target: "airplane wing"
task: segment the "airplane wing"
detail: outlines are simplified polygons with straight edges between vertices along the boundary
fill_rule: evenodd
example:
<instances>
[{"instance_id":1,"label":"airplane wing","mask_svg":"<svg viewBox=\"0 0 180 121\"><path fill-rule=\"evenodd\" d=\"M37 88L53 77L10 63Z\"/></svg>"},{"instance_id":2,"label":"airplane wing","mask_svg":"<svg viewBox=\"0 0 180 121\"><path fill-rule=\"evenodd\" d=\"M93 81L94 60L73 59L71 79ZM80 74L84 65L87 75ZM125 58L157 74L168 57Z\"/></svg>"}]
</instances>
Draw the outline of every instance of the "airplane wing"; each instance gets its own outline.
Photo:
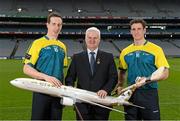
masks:
<instances>
[{"instance_id":1,"label":"airplane wing","mask_svg":"<svg viewBox=\"0 0 180 121\"><path fill-rule=\"evenodd\" d=\"M146 108L138 105L136 105L130 102L126 101L123 105L127 105L132 106L143 109L144 109Z\"/></svg>"},{"instance_id":2,"label":"airplane wing","mask_svg":"<svg viewBox=\"0 0 180 121\"><path fill-rule=\"evenodd\" d=\"M111 108L107 106L97 103L84 99L83 98L75 97L77 99L90 104L96 105L100 107L104 108L115 111L117 112L126 114L127 113L113 108Z\"/></svg>"}]
</instances>

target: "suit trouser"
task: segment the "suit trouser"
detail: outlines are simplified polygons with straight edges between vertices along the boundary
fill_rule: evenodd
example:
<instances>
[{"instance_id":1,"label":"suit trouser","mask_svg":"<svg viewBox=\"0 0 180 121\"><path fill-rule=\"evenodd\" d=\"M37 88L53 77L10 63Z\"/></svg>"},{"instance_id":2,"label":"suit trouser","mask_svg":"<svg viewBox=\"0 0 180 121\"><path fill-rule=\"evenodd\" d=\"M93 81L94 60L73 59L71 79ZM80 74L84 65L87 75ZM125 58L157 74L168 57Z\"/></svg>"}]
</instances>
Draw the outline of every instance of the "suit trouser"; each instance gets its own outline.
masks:
<instances>
[{"instance_id":1,"label":"suit trouser","mask_svg":"<svg viewBox=\"0 0 180 121\"><path fill-rule=\"evenodd\" d=\"M150 90L144 89L137 89L132 96L129 101L133 103L134 104L144 107L146 108L144 109L143 109L131 106L124 106L124 109L127 114L125 115L125 119L128 120L160 120L160 115L159 102L158 93L157 89L148 89Z\"/></svg>"},{"instance_id":2,"label":"suit trouser","mask_svg":"<svg viewBox=\"0 0 180 121\"><path fill-rule=\"evenodd\" d=\"M91 105L86 103L76 103L76 105L84 121L85 120L108 120L110 112L110 110L108 109L102 108L98 106ZM77 120L81 120L81 119L78 114L76 110L76 118Z\"/></svg>"},{"instance_id":3,"label":"suit trouser","mask_svg":"<svg viewBox=\"0 0 180 121\"><path fill-rule=\"evenodd\" d=\"M48 95L43 94L34 92L33 95L32 110L32 114L31 119L34 120L61 120L62 116L62 110L63 106L60 103L60 98L53 97Z\"/></svg>"}]
</instances>

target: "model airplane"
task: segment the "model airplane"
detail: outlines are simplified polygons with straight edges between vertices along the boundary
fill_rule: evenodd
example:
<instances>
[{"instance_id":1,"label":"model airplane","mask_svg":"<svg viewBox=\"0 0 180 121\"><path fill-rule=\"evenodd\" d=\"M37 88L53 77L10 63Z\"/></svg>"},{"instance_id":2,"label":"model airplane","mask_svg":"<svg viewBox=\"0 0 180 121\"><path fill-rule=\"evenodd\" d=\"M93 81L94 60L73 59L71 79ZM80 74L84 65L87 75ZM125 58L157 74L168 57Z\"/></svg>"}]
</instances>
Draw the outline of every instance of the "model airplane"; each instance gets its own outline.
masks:
<instances>
[{"instance_id":1,"label":"model airplane","mask_svg":"<svg viewBox=\"0 0 180 121\"><path fill-rule=\"evenodd\" d=\"M61 87L56 87L51 84L51 83L34 79L26 78L18 78L11 81L9 82L13 85L20 88L36 92L38 92L62 98L61 103L61 104L65 105L70 106L74 105L76 102L84 102L95 105L105 108L115 111L123 113L126 113L124 112L107 106L124 105L129 105L134 106L140 108L145 108L137 105L135 105L129 102L128 101L132 94L135 89L147 83L151 83L153 79L154 80L160 79L163 74L166 68L165 67L161 67L154 72L153 72L151 76L137 83L127 87L127 88L122 89L120 94L118 97L108 96L104 97L106 98L101 98L94 92L89 91L72 87L62 85ZM137 82L140 78L142 77L137 77Z\"/></svg>"},{"instance_id":2,"label":"model airplane","mask_svg":"<svg viewBox=\"0 0 180 121\"><path fill-rule=\"evenodd\" d=\"M144 108L145 107L138 106L133 104L129 102L128 101L131 96L133 92L134 88L130 88L122 93L120 96L116 97L110 96L106 96L105 98L101 98L94 92L89 91L72 87L63 85L60 87L56 87L51 84L51 83L34 79L26 78L18 78L13 80L9 82L15 86L23 89L46 94L51 95L57 97L62 97L61 104L65 105L70 106L74 105L76 102L84 102L99 106L105 108L115 111L123 113L126 113L124 112L110 107L108 106L123 105L128 105L135 106L140 108Z\"/></svg>"}]
</instances>

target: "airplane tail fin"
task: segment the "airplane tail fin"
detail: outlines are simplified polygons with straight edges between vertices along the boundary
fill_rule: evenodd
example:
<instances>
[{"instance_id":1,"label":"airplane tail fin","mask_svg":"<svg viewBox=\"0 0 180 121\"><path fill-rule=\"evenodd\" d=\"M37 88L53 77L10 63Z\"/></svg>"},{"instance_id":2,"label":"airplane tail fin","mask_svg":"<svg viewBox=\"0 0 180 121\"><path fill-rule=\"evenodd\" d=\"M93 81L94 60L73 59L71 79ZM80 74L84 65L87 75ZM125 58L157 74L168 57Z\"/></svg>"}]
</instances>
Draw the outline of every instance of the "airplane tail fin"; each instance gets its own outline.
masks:
<instances>
[{"instance_id":1,"label":"airplane tail fin","mask_svg":"<svg viewBox=\"0 0 180 121\"><path fill-rule=\"evenodd\" d=\"M116 98L120 101L119 102L118 104L127 105L137 107L143 109L144 109L146 108L138 105L136 105L128 101L132 95L134 90L133 91L134 88L131 89L129 89L125 91L119 96Z\"/></svg>"},{"instance_id":2,"label":"airplane tail fin","mask_svg":"<svg viewBox=\"0 0 180 121\"><path fill-rule=\"evenodd\" d=\"M134 92L136 90L137 86L137 84L136 83L132 85L125 88L120 91L118 95L120 95L126 91L130 89L131 90ZM113 96L117 94L117 90L118 86L117 85L113 91L112 91L111 95ZM138 79L139 80L140 77L137 77L135 81L135 83Z\"/></svg>"},{"instance_id":3,"label":"airplane tail fin","mask_svg":"<svg viewBox=\"0 0 180 121\"><path fill-rule=\"evenodd\" d=\"M130 90L133 92L136 90L137 86L137 84L136 83L132 85L125 88L121 90L120 95L125 92L125 91ZM138 79L139 80L140 77L137 77L135 81L135 83Z\"/></svg>"},{"instance_id":4,"label":"airplane tail fin","mask_svg":"<svg viewBox=\"0 0 180 121\"><path fill-rule=\"evenodd\" d=\"M125 91L120 94L117 98L118 99L120 99L128 101L131 96L132 96L133 92L131 89L129 89Z\"/></svg>"},{"instance_id":5,"label":"airplane tail fin","mask_svg":"<svg viewBox=\"0 0 180 121\"><path fill-rule=\"evenodd\" d=\"M137 87L136 84L134 84L132 85L127 87L121 90L120 95L129 90L131 90L133 93Z\"/></svg>"}]
</instances>

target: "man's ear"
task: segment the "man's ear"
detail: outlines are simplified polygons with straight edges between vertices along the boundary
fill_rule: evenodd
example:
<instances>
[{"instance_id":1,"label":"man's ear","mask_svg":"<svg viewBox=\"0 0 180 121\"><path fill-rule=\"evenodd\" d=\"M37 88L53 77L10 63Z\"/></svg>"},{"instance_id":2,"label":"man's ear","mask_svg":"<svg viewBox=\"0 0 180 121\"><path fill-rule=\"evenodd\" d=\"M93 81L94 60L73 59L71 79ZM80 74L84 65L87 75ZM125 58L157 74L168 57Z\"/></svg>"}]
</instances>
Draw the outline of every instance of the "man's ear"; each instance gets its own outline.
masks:
<instances>
[{"instance_id":1,"label":"man's ear","mask_svg":"<svg viewBox=\"0 0 180 121\"><path fill-rule=\"evenodd\" d=\"M130 32L132 36L132 30L130 28Z\"/></svg>"},{"instance_id":2,"label":"man's ear","mask_svg":"<svg viewBox=\"0 0 180 121\"><path fill-rule=\"evenodd\" d=\"M48 28L49 23L47 21L46 26Z\"/></svg>"},{"instance_id":3,"label":"man's ear","mask_svg":"<svg viewBox=\"0 0 180 121\"><path fill-rule=\"evenodd\" d=\"M144 28L144 35L146 32L146 28Z\"/></svg>"}]
</instances>

